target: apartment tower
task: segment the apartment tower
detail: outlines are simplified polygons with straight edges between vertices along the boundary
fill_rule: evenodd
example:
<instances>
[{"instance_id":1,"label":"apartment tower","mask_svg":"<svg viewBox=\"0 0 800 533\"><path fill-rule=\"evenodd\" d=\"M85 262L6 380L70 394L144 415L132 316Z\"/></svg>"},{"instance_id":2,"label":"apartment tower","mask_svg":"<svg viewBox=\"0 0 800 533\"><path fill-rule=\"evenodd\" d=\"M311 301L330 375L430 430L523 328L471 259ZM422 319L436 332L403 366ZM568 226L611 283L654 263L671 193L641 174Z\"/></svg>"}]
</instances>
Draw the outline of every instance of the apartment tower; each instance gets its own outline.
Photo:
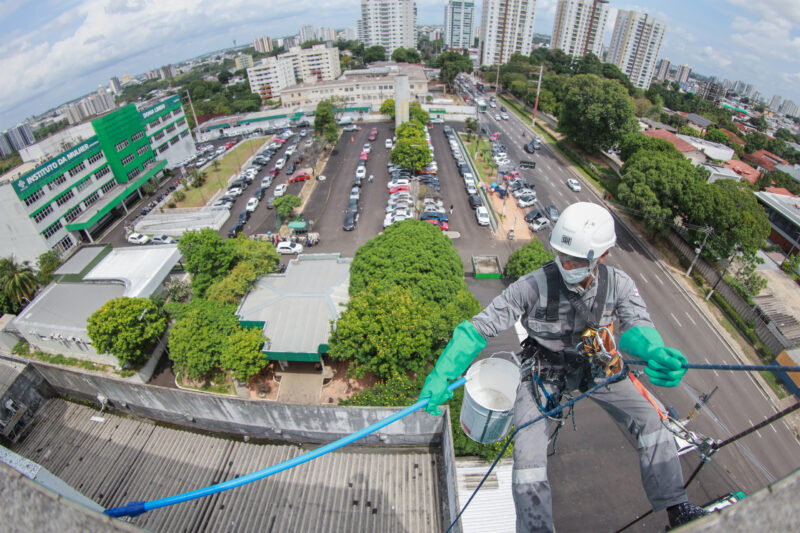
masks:
<instances>
[{"instance_id":1,"label":"apartment tower","mask_svg":"<svg viewBox=\"0 0 800 533\"><path fill-rule=\"evenodd\" d=\"M666 26L663 21L654 18L645 13L619 10L617 16L606 61L617 65L622 72L626 74L633 85L639 88L645 89L649 88L654 72L657 59L663 39Z\"/></svg>"},{"instance_id":2,"label":"apartment tower","mask_svg":"<svg viewBox=\"0 0 800 533\"><path fill-rule=\"evenodd\" d=\"M582 57L590 52L602 58L603 44L603 36L607 22L609 9L607 0L559 0L554 21L551 43L551 48L560 49L569 55Z\"/></svg>"},{"instance_id":3,"label":"apartment tower","mask_svg":"<svg viewBox=\"0 0 800 533\"><path fill-rule=\"evenodd\" d=\"M480 47L479 56L481 65L496 65L508 62L512 54L519 53L526 55L531 55L533 48L533 35L536 0L484 0L482 13Z\"/></svg>"}]
</instances>

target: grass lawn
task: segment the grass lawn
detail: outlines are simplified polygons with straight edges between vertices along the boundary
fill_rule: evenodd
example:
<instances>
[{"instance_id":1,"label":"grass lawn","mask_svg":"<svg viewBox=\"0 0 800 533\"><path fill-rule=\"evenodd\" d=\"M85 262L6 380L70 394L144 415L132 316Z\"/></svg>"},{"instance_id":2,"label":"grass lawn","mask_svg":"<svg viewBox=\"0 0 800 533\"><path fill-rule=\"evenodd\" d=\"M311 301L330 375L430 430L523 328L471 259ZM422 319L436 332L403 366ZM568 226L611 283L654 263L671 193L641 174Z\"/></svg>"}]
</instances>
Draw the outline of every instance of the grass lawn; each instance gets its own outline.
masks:
<instances>
[{"instance_id":1,"label":"grass lawn","mask_svg":"<svg viewBox=\"0 0 800 533\"><path fill-rule=\"evenodd\" d=\"M496 180L496 169L483 159L479 150L476 158L475 155L476 143L474 135L472 141L467 142L467 136L463 134L460 134L465 147L468 151L471 158L479 174L480 179L487 184L487 185ZM481 147L490 147L491 145L490 141L485 138L480 138Z\"/></svg>"},{"instance_id":2,"label":"grass lawn","mask_svg":"<svg viewBox=\"0 0 800 533\"><path fill-rule=\"evenodd\" d=\"M213 164L206 167L204 171L208 177L202 187L184 190L185 200L176 203L176 207L203 207L213 195L220 189L225 187L232 174L239 174L241 165L257 152L261 145L266 141L262 138L246 140L217 160L219 164L219 170L215 170Z\"/></svg>"}]
</instances>

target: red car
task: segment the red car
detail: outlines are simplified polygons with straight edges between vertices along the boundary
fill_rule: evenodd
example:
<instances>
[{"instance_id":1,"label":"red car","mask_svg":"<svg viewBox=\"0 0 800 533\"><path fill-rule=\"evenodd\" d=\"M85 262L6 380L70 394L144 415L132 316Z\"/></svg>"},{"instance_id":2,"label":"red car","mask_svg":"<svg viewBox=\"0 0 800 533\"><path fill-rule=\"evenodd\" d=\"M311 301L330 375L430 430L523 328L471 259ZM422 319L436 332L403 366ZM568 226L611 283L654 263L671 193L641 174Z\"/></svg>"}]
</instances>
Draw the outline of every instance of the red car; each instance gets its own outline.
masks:
<instances>
[{"instance_id":1,"label":"red car","mask_svg":"<svg viewBox=\"0 0 800 533\"><path fill-rule=\"evenodd\" d=\"M308 173L304 172L302 173L297 174L288 180L291 183L306 181L311 179L311 177Z\"/></svg>"},{"instance_id":2,"label":"red car","mask_svg":"<svg viewBox=\"0 0 800 533\"><path fill-rule=\"evenodd\" d=\"M234 143L229 141L229 142L226 143L225 146L226 149L231 149L229 148L233 147Z\"/></svg>"},{"instance_id":3,"label":"red car","mask_svg":"<svg viewBox=\"0 0 800 533\"><path fill-rule=\"evenodd\" d=\"M441 220L435 219L426 219L426 221L434 225L436 225L441 229L439 230L445 231L449 230L449 224L446 222Z\"/></svg>"},{"instance_id":4,"label":"red car","mask_svg":"<svg viewBox=\"0 0 800 533\"><path fill-rule=\"evenodd\" d=\"M499 140L500 136L500 133L498 132L494 133L493 132L490 136L490 140L494 141Z\"/></svg>"},{"instance_id":5,"label":"red car","mask_svg":"<svg viewBox=\"0 0 800 533\"><path fill-rule=\"evenodd\" d=\"M274 142L281 144L285 144L287 140L279 137L274 139L273 138L273 142Z\"/></svg>"},{"instance_id":6,"label":"red car","mask_svg":"<svg viewBox=\"0 0 800 533\"><path fill-rule=\"evenodd\" d=\"M410 186L408 185L403 184L390 188L388 193L393 194L400 191L410 191Z\"/></svg>"},{"instance_id":7,"label":"red car","mask_svg":"<svg viewBox=\"0 0 800 533\"><path fill-rule=\"evenodd\" d=\"M362 151L360 155L360 160L367 161L368 161L368 152L364 151Z\"/></svg>"},{"instance_id":8,"label":"red car","mask_svg":"<svg viewBox=\"0 0 800 533\"><path fill-rule=\"evenodd\" d=\"M372 141L376 140L378 133L378 132L377 128L373 128L370 132L368 139L371 141Z\"/></svg>"},{"instance_id":9,"label":"red car","mask_svg":"<svg viewBox=\"0 0 800 533\"><path fill-rule=\"evenodd\" d=\"M273 167L268 171L268 175L273 178L275 178L279 172L279 169L275 167Z\"/></svg>"}]
</instances>

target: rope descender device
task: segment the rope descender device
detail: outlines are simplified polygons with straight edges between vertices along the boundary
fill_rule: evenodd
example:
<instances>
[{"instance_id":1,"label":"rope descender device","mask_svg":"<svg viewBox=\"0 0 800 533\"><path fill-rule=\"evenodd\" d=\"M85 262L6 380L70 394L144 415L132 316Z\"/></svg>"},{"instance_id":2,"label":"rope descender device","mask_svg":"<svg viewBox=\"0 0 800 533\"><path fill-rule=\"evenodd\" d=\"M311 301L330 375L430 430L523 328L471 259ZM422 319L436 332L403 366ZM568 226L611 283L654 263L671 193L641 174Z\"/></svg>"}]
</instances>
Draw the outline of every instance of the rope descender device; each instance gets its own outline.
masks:
<instances>
[{"instance_id":1,"label":"rope descender device","mask_svg":"<svg viewBox=\"0 0 800 533\"><path fill-rule=\"evenodd\" d=\"M617 349L616 341L613 336L613 324L609 326L602 326L596 329L590 328L585 331L581 337L581 342L577 347L578 351L586 356L589 360L594 378L606 378L618 375L622 372L623 368L622 360Z\"/></svg>"}]
</instances>

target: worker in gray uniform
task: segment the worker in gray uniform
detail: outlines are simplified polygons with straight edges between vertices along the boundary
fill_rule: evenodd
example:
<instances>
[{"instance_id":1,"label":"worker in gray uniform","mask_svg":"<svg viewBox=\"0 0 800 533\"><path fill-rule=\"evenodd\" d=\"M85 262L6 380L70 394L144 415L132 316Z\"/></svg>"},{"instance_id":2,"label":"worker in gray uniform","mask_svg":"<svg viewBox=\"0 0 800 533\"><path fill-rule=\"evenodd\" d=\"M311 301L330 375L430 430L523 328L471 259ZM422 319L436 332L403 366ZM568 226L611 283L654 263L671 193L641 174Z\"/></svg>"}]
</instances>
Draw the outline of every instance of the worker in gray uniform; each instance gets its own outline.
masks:
<instances>
[{"instance_id":1,"label":"worker in gray uniform","mask_svg":"<svg viewBox=\"0 0 800 533\"><path fill-rule=\"evenodd\" d=\"M680 367L687 359L676 349L665 346L632 279L624 271L602 264L616 241L613 218L606 209L594 203L575 203L566 208L554 227L549 241L557 259L513 283L479 314L457 326L450 341L426 381L419 398L431 398L427 410L432 414L441 414L437 406L453 397L446 387L461 375L486 345L486 340L511 327L520 319L529 337L523 342L521 376L514 406L514 426L519 426L558 404L562 395L577 389L589 390L601 376L592 369L599 359L590 362L585 351L577 348L587 341L608 339L616 321L621 334L618 348L648 363L645 371L654 385L676 387L686 370ZM631 379L624 378L596 391L589 396L616 420L629 429L637 441L642 483L654 511L666 509L672 527L706 514L703 509L688 502L683 485L683 477L672 435L662 424L656 408L637 388ZM551 490L546 471L548 440L557 421L546 418L519 431L515 438L512 484L516 511L518 532L553 531ZM606 361L608 373L621 371L622 360L617 356L614 361Z\"/></svg>"}]
</instances>

